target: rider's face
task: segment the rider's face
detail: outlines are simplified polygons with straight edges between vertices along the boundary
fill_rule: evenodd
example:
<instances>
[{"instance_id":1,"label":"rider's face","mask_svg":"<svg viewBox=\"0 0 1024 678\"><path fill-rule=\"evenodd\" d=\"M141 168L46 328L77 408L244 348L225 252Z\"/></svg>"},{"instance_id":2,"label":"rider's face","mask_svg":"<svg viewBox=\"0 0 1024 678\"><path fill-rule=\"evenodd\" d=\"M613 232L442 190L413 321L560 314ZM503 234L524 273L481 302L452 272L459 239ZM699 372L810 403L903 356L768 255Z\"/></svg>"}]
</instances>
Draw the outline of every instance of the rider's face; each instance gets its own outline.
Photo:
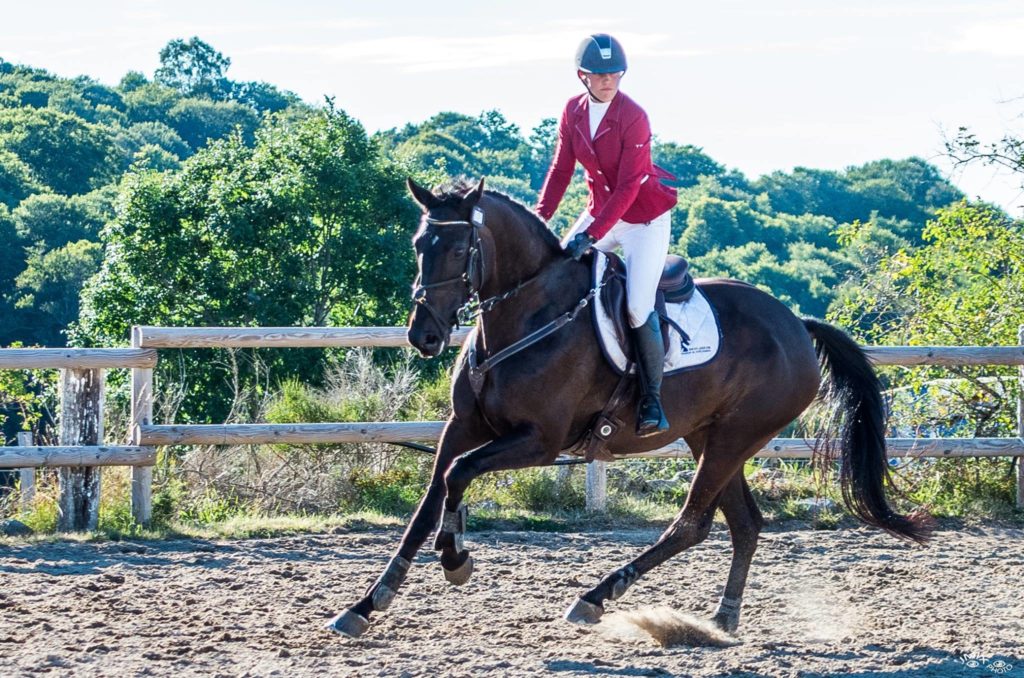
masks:
<instances>
[{"instance_id":1,"label":"rider's face","mask_svg":"<svg viewBox=\"0 0 1024 678\"><path fill-rule=\"evenodd\" d=\"M600 74L578 71L578 75L588 87L591 93L595 98L603 103L607 103L611 101L617 93L623 72L608 73Z\"/></svg>"}]
</instances>

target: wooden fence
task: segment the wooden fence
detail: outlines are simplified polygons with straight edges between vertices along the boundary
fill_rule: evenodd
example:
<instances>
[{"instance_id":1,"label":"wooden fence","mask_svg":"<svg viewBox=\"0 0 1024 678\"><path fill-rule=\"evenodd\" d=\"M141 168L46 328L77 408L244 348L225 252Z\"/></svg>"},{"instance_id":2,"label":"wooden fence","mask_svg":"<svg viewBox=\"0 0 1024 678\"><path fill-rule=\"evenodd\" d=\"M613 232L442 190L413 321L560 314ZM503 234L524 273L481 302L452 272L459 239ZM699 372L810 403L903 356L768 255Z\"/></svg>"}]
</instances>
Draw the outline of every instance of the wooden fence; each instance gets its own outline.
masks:
<instances>
[{"instance_id":1,"label":"wooden fence","mask_svg":"<svg viewBox=\"0 0 1024 678\"><path fill-rule=\"evenodd\" d=\"M17 447L0 447L0 468L21 468L22 498L30 497L34 481L32 467L60 467L60 530L95 528L98 512L100 466L125 465L132 467L132 513L141 525L151 520L152 472L158 445L224 445L274 443L417 442L433 442L439 438L444 422L374 422L302 424L161 425L153 422L153 369L157 363L157 349L289 347L407 347L405 328L176 328L137 326L132 331L132 349L0 349L0 369L60 368L60 446L37 447L20 434ZM1024 393L1024 326L1020 327L1019 346L975 347L868 347L864 348L875 365L1018 365ZM1018 399L1018 438L888 438L890 457L963 457L1024 456L1024 395ZM121 368L131 369L130 445L104 445L102 426L104 371ZM757 456L771 458L807 458L813 449L811 441L779 438L770 442ZM590 510L605 509L605 463L593 462L587 468L587 503ZM690 454L682 439L663 448L634 456L676 459ZM1017 505L1024 507L1024 464L1017 463ZM470 331L465 329L453 333L452 345L461 344Z\"/></svg>"}]
</instances>

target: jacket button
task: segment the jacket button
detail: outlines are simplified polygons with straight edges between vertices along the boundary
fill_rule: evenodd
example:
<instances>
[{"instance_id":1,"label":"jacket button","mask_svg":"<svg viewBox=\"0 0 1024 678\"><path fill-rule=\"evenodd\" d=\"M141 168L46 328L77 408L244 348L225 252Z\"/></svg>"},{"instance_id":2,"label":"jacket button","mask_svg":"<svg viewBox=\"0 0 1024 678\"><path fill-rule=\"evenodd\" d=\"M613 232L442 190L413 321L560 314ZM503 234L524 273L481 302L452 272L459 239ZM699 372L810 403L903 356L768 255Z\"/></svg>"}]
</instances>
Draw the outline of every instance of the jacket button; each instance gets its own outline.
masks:
<instances>
[{"instance_id":1,"label":"jacket button","mask_svg":"<svg viewBox=\"0 0 1024 678\"><path fill-rule=\"evenodd\" d=\"M610 191L611 190L609 186L605 185L604 187L606 191Z\"/></svg>"},{"instance_id":2,"label":"jacket button","mask_svg":"<svg viewBox=\"0 0 1024 678\"><path fill-rule=\"evenodd\" d=\"M602 175L603 173L600 169L599 171L598 169L597 174Z\"/></svg>"}]
</instances>

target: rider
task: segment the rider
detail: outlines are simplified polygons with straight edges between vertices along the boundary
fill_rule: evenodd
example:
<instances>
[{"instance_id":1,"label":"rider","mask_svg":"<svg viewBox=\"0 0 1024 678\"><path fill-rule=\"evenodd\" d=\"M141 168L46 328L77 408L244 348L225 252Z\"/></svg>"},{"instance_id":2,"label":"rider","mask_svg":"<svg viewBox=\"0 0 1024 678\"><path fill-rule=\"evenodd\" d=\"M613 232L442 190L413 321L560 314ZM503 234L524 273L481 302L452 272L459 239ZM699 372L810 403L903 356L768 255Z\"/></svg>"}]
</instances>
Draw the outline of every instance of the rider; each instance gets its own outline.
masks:
<instances>
[{"instance_id":1,"label":"rider","mask_svg":"<svg viewBox=\"0 0 1024 678\"><path fill-rule=\"evenodd\" d=\"M554 214L570 182L577 160L584 167L589 194L588 206L562 241L566 252L578 261L591 246L609 250L621 246L627 271L627 295L629 318L637 353L639 377L643 393L638 410L637 436L655 435L670 428L659 402L664 355L659 319L654 309L657 286L662 272L670 238L670 212L676 203L676 190L659 181L673 176L652 163L650 126L645 110L618 89L628 65L620 43L608 34L594 34L583 40L576 52L577 75L588 93L569 99L560 120L556 150L535 210L547 221Z\"/></svg>"}]
</instances>

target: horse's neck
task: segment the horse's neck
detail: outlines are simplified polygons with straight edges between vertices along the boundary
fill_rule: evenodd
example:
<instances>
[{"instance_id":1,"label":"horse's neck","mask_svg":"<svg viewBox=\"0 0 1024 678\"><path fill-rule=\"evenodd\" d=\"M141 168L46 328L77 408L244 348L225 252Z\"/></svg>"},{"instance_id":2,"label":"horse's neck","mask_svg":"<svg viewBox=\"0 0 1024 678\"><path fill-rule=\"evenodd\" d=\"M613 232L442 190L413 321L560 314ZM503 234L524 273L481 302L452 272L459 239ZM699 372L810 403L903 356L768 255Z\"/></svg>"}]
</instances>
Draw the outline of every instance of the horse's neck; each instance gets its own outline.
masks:
<instances>
[{"instance_id":1,"label":"horse's neck","mask_svg":"<svg viewBox=\"0 0 1024 678\"><path fill-rule=\"evenodd\" d=\"M484 344L488 351L497 350L521 338L541 324L555 318L570 309L587 290L587 273L585 267L567 261L559 251L554 251L526 226L491 229L493 254L492 273L481 292L482 297L491 297L505 293L522 283L526 283L519 293L497 304L481 318L480 327Z\"/></svg>"},{"instance_id":2,"label":"horse's neck","mask_svg":"<svg viewBox=\"0 0 1024 678\"><path fill-rule=\"evenodd\" d=\"M486 279L481 289L481 296L488 297L499 295L536 276L561 258L560 252L553 252L551 248L520 215L514 213L508 206L502 205L501 218L490 225L484 245Z\"/></svg>"}]
</instances>

